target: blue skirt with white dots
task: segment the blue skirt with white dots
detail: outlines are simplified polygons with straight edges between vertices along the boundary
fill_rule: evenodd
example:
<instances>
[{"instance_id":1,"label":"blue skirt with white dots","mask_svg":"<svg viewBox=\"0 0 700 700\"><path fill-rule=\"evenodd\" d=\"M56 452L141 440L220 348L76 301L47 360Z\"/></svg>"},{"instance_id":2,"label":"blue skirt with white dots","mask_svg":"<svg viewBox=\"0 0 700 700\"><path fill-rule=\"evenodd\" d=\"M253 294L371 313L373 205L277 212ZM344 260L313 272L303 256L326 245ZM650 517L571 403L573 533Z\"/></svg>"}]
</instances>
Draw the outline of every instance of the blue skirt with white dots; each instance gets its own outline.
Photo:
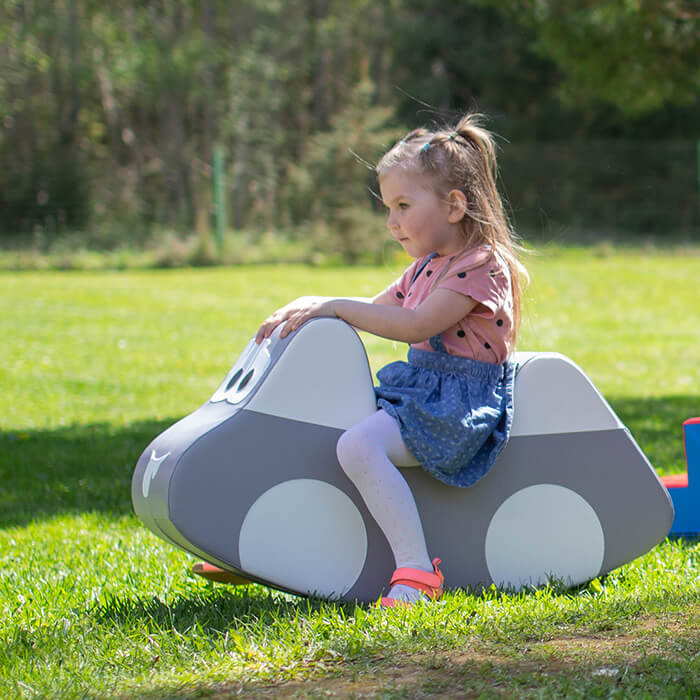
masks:
<instances>
[{"instance_id":1,"label":"blue skirt with white dots","mask_svg":"<svg viewBox=\"0 0 700 700\"><path fill-rule=\"evenodd\" d=\"M381 385L375 388L378 406L397 420L404 442L425 471L446 484L462 487L471 486L486 474L507 442L513 417L513 386L515 371L515 363L493 364L448 354L409 348L407 362L393 362L376 373Z\"/></svg>"}]
</instances>

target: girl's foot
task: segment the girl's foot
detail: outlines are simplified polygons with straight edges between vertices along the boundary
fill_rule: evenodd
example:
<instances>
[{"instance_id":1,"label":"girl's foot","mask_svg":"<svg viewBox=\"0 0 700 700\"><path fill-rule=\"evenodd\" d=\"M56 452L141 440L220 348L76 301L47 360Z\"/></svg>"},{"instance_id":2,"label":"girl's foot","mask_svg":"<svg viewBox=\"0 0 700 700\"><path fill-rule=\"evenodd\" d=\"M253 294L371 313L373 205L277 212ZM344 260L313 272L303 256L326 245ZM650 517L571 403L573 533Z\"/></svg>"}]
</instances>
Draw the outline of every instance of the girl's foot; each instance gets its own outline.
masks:
<instances>
[{"instance_id":1,"label":"girl's foot","mask_svg":"<svg viewBox=\"0 0 700 700\"><path fill-rule=\"evenodd\" d=\"M380 603L381 607L394 607L398 605L411 605L421 599L433 600L438 598L442 595L443 589L444 577L438 566L442 562L438 557L432 561L433 567L432 572L419 569L403 567L397 569L392 576L391 583L392 587L388 596L381 599Z\"/></svg>"},{"instance_id":2,"label":"girl's foot","mask_svg":"<svg viewBox=\"0 0 700 700\"><path fill-rule=\"evenodd\" d=\"M398 584L391 587L390 591L387 597L389 599L404 603L412 604L421 599L428 600L428 598L425 593L420 590L406 585Z\"/></svg>"}]
</instances>

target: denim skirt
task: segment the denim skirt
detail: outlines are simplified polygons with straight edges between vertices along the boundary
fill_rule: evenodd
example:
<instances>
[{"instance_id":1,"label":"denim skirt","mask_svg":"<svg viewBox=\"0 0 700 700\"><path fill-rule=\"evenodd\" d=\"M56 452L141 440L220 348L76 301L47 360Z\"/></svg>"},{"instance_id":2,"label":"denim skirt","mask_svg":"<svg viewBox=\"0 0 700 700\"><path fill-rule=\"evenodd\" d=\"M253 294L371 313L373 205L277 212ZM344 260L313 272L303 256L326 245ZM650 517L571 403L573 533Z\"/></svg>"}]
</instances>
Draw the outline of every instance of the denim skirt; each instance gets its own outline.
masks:
<instances>
[{"instance_id":1,"label":"denim skirt","mask_svg":"<svg viewBox=\"0 0 700 700\"><path fill-rule=\"evenodd\" d=\"M472 486L488 472L508 440L513 416L513 390L515 363L493 364L453 355L410 348L406 362L393 362L376 373L380 384L375 389L378 406L397 420L405 444L426 472L446 484L462 487Z\"/></svg>"}]
</instances>

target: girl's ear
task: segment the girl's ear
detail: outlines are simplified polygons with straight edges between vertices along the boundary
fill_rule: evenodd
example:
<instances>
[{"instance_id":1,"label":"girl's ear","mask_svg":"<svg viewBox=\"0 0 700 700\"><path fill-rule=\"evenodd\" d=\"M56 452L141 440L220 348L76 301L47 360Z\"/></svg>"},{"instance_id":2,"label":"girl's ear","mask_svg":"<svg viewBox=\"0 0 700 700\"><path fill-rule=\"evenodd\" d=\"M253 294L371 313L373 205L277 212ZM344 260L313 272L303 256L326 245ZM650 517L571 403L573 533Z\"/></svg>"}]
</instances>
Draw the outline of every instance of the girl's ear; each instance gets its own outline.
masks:
<instances>
[{"instance_id":1,"label":"girl's ear","mask_svg":"<svg viewBox=\"0 0 700 700\"><path fill-rule=\"evenodd\" d=\"M461 190L453 189L447 194L448 214L448 223L457 223L463 219L467 210L467 202L466 195Z\"/></svg>"}]
</instances>

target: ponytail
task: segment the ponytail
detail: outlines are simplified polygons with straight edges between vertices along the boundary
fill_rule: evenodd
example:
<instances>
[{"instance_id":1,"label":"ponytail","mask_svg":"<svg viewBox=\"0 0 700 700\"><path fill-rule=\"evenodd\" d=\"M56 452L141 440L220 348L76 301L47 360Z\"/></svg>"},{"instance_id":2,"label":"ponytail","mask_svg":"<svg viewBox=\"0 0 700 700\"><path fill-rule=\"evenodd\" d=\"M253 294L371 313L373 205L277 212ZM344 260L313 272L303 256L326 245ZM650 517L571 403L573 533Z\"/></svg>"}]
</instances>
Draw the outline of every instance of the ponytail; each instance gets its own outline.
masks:
<instances>
[{"instance_id":1,"label":"ponytail","mask_svg":"<svg viewBox=\"0 0 700 700\"><path fill-rule=\"evenodd\" d=\"M379 177L393 167L415 168L419 173L427 176L438 195L443 196L455 188L465 193L467 207L462 224L466 247L488 245L506 261L511 276L513 303L513 330L510 344L514 347L521 321L523 289L529 280L528 272L518 259L518 253L523 250L509 220L497 186L498 174L495 140L491 132L482 125L482 115L471 113L462 117L455 127L432 131L422 128L411 131L380 160L376 168Z\"/></svg>"}]
</instances>

